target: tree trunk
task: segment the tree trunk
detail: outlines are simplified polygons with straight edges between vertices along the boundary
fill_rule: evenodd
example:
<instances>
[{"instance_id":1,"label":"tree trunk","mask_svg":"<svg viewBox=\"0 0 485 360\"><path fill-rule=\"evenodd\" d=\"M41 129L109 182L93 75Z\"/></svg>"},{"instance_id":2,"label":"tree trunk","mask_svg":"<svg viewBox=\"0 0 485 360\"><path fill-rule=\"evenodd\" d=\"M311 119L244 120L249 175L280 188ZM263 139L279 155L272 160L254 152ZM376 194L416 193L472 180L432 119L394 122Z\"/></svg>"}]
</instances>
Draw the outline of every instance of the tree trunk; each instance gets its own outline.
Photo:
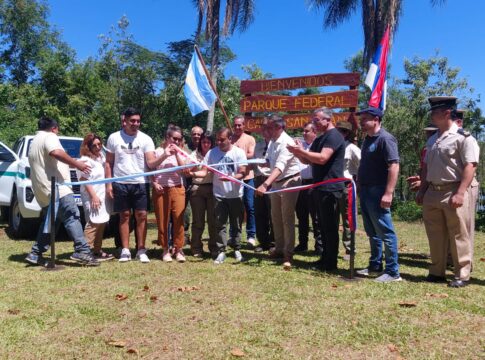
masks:
<instances>
[{"instance_id":1,"label":"tree trunk","mask_svg":"<svg viewBox=\"0 0 485 360\"><path fill-rule=\"evenodd\" d=\"M219 19L220 13L220 0L215 0L212 6L211 29L210 38L211 36L211 66L210 75L215 86L217 86L217 75L219 60L219 47L220 25ZM206 129L209 133L213 131L214 123L215 103L209 111L207 121Z\"/></svg>"}]
</instances>

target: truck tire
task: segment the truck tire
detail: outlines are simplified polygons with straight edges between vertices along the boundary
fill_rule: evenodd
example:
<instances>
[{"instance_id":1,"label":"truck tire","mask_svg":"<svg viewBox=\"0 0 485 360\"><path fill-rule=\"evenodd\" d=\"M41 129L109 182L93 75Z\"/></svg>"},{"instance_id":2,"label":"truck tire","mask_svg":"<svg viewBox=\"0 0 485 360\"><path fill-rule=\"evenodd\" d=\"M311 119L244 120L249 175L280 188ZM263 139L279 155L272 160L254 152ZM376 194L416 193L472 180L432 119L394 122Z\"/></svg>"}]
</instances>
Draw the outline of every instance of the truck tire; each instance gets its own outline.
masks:
<instances>
[{"instance_id":1,"label":"truck tire","mask_svg":"<svg viewBox=\"0 0 485 360\"><path fill-rule=\"evenodd\" d=\"M14 190L11 203L9 217L9 234L15 239L27 238L31 238L36 232L37 228L38 227L34 225L39 221L35 221L26 219L21 215L17 197L16 191Z\"/></svg>"},{"instance_id":2,"label":"truck tire","mask_svg":"<svg viewBox=\"0 0 485 360\"><path fill-rule=\"evenodd\" d=\"M9 215L9 207L7 206L1 206L0 209L0 220L5 222L8 221Z\"/></svg>"}]
</instances>

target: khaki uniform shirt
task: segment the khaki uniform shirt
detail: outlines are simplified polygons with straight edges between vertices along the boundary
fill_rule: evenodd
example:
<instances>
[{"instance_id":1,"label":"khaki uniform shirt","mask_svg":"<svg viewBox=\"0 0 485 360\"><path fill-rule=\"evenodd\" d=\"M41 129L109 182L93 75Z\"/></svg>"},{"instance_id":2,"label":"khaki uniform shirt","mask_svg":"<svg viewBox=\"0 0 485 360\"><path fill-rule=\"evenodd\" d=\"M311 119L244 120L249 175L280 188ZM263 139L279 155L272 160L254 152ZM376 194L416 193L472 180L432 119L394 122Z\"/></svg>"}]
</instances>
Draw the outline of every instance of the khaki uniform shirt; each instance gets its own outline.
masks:
<instances>
[{"instance_id":1,"label":"khaki uniform shirt","mask_svg":"<svg viewBox=\"0 0 485 360\"><path fill-rule=\"evenodd\" d=\"M461 181L464 167L469 163L478 163L478 154L475 147L476 141L472 136L465 136L458 133L459 127L454 123L449 130L441 134L436 133L428 139L426 146L427 148L425 159L427 166L427 176L426 180L436 185L441 185Z\"/></svg>"}]
</instances>

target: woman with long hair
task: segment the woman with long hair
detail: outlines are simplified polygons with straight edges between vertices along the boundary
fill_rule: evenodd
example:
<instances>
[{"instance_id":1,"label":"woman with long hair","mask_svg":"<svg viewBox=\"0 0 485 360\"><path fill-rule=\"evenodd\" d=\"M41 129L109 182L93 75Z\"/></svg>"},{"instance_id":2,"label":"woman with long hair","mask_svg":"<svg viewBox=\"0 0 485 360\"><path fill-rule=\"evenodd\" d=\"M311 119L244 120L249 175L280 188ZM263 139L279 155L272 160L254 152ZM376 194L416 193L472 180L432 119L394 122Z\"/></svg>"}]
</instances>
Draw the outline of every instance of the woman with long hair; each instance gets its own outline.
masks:
<instances>
[{"instance_id":1,"label":"woman with long hair","mask_svg":"<svg viewBox=\"0 0 485 360\"><path fill-rule=\"evenodd\" d=\"M80 190L81 198L83 205L86 223L84 231L84 235L94 255L99 261L110 260L115 257L111 254L105 253L102 249L102 242L105 225L109 220L109 215L106 208L105 184L92 184L90 185L81 185ZM85 136L80 149L81 161L85 162L92 168L89 176L77 170L77 176L80 181L91 180L101 180L105 178L104 166L105 164L105 157L102 151L103 144L101 139L97 134L90 133Z\"/></svg>"},{"instance_id":2,"label":"woman with long hair","mask_svg":"<svg viewBox=\"0 0 485 360\"><path fill-rule=\"evenodd\" d=\"M190 203L192 210L192 216L193 220L191 229L192 233L191 238L191 250L194 257L203 258L203 251L202 236L205 225L206 213L209 235L209 250L212 254L216 249L215 240L216 239L215 218L214 210L215 202L212 187L212 173L208 172L206 176L202 177L194 177L194 171L186 171L187 176L193 177L190 193ZM192 152L191 157L202 163L205 156L210 149L214 147L215 143L214 138L208 134L203 134L200 139L197 149Z\"/></svg>"},{"instance_id":3,"label":"woman with long hair","mask_svg":"<svg viewBox=\"0 0 485 360\"><path fill-rule=\"evenodd\" d=\"M153 200L158 229L158 240L163 250L162 260L166 262L172 262L172 256L169 250L169 222L172 218L173 245L174 249L173 254L178 262L185 262L185 257L183 252L184 240L184 220L185 198L185 190L181 171L158 174L152 177L153 196ZM156 169L164 169L182 165L184 162L176 148L182 145L183 137L181 128L177 126L171 125L167 130L165 138L160 147L156 149L156 156L165 158Z\"/></svg>"}]
</instances>

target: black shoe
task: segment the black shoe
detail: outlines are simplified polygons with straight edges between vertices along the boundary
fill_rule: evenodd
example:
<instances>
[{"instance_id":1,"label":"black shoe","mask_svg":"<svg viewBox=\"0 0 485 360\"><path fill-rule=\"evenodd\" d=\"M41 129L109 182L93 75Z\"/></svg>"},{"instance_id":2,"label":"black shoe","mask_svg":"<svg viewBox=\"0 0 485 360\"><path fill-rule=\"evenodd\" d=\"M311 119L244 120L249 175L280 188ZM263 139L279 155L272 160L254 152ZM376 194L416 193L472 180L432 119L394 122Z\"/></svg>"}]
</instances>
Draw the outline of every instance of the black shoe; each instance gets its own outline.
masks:
<instances>
[{"instance_id":1,"label":"black shoe","mask_svg":"<svg viewBox=\"0 0 485 360\"><path fill-rule=\"evenodd\" d=\"M467 286L470 283L467 281L456 279L452 281L447 285L450 287L455 288L459 288Z\"/></svg>"},{"instance_id":2,"label":"black shoe","mask_svg":"<svg viewBox=\"0 0 485 360\"><path fill-rule=\"evenodd\" d=\"M69 258L83 265L88 266L99 266L100 262L90 253L82 253L74 252Z\"/></svg>"},{"instance_id":3,"label":"black shoe","mask_svg":"<svg viewBox=\"0 0 485 360\"><path fill-rule=\"evenodd\" d=\"M318 247L314 250L315 255L320 256L323 254L323 249Z\"/></svg>"},{"instance_id":4,"label":"black shoe","mask_svg":"<svg viewBox=\"0 0 485 360\"><path fill-rule=\"evenodd\" d=\"M445 277L437 276L432 274L428 274L425 280L425 281L433 283L442 283L446 282L446 278Z\"/></svg>"},{"instance_id":5,"label":"black shoe","mask_svg":"<svg viewBox=\"0 0 485 360\"><path fill-rule=\"evenodd\" d=\"M301 243L300 243L294 248L294 252L296 253L300 252L304 252L308 250L308 246Z\"/></svg>"},{"instance_id":6,"label":"black shoe","mask_svg":"<svg viewBox=\"0 0 485 360\"><path fill-rule=\"evenodd\" d=\"M255 248L254 251L256 253L261 253L265 251L267 251L270 249L263 247L259 246Z\"/></svg>"}]
</instances>

